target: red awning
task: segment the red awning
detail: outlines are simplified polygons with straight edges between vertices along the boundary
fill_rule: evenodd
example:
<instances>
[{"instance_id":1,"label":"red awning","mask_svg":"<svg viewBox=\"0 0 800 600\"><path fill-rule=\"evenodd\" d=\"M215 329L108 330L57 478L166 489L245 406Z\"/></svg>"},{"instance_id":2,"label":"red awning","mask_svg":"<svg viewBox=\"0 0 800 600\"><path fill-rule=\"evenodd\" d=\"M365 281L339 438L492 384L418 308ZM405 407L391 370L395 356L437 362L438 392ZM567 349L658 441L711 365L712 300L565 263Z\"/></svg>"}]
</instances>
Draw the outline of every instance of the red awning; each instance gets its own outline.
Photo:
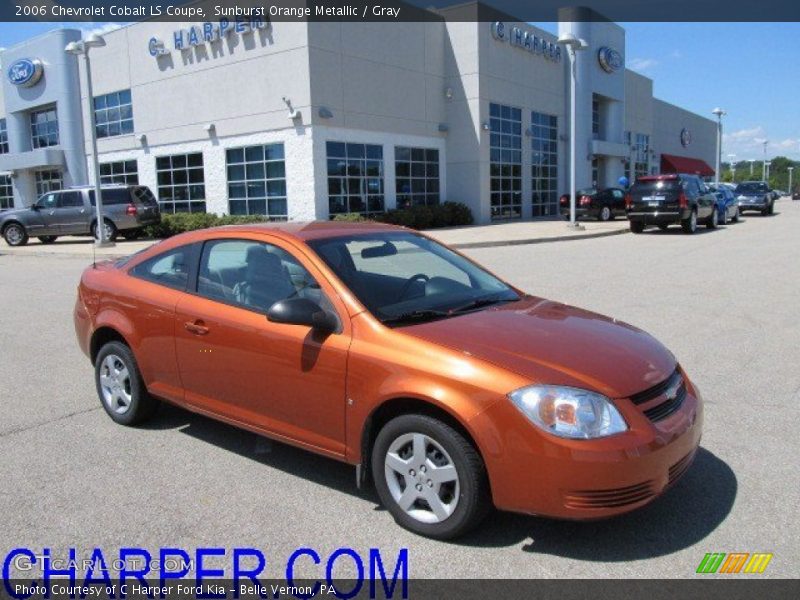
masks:
<instances>
[{"instance_id":1,"label":"red awning","mask_svg":"<svg viewBox=\"0 0 800 600\"><path fill-rule=\"evenodd\" d=\"M661 173L675 173L694 174L702 176L712 176L715 174L714 170L703 160L666 154L661 154Z\"/></svg>"}]
</instances>

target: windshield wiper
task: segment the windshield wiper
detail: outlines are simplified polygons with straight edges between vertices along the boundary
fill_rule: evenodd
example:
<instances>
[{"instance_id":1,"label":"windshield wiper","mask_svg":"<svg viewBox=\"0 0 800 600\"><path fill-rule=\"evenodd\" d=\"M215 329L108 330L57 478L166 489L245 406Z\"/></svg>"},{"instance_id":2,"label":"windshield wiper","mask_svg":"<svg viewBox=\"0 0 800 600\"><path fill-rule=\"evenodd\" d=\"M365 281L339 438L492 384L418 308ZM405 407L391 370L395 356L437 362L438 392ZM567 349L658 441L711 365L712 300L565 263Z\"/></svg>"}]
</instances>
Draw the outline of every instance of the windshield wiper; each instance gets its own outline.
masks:
<instances>
[{"instance_id":1,"label":"windshield wiper","mask_svg":"<svg viewBox=\"0 0 800 600\"><path fill-rule=\"evenodd\" d=\"M448 311L444 311L431 309L421 309L402 313L398 315L387 317L381 320L383 324L394 324L406 322L423 321L449 317L452 314Z\"/></svg>"},{"instance_id":2,"label":"windshield wiper","mask_svg":"<svg viewBox=\"0 0 800 600\"><path fill-rule=\"evenodd\" d=\"M502 303L513 302L519 300L519 297L510 298L498 297L496 294L491 296L477 298L467 303L453 308L447 312L451 314L456 314L467 311L481 308Z\"/></svg>"}]
</instances>

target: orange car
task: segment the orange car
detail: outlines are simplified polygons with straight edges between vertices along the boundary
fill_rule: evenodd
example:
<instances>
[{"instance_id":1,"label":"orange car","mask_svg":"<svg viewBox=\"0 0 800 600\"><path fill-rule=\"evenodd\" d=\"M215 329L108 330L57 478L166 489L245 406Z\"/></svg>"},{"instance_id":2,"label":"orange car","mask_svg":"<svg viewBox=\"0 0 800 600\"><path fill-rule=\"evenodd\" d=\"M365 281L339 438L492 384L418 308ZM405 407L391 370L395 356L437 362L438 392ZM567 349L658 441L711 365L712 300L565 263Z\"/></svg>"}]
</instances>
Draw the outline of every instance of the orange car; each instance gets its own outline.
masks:
<instances>
[{"instance_id":1,"label":"orange car","mask_svg":"<svg viewBox=\"0 0 800 600\"><path fill-rule=\"evenodd\" d=\"M315 222L226 227L181 234L126 259L98 264L83 272L74 313L78 342L94 366L98 394L110 418L130 426L151 416L161 400L354 465L359 486L370 473L379 497L400 525L439 540L458 536L477 523L492 505L500 509L570 519L607 517L645 505L674 483L690 466L701 437L702 403L698 392L670 352L647 333L601 315L529 295L504 282L460 254L417 232L385 225Z\"/></svg>"}]
</instances>

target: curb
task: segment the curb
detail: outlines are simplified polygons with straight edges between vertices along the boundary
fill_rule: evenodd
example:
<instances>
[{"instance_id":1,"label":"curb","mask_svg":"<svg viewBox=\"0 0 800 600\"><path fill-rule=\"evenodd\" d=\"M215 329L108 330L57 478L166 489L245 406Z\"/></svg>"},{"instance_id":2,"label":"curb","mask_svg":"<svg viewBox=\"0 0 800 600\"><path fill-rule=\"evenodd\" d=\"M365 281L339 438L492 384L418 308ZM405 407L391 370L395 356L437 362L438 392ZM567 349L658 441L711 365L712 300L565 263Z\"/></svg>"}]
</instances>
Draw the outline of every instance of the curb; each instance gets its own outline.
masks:
<instances>
[{"instance_id":1,"label":"curb","mask_svg":"<svg viewBox=\"0 0 800 600\"><path fill-rule=\"evenodd\" d=\"M564 241L574 241L612 236L629 233L629 229L614 230L580 235L566 235L543 238L533 238L517 240L511 240L487 242L475 242L467 243L445 244L456 249L472 249L537 244Z\"/></svg>"},{"instance_id":2,"label":"curb","mask_svg":"<svg viewBox=\"0 0 800 600\"><path fill-rule=\"evenodd\" d=\"M537 244L564 241L574 241L618 235L628 233L629 229L622 229L578 235L565 235L541 238L531 238L516 240L507 240L448 244L444 242L447 246L457 249L474 249ZM94 257L90 254L79 252L52 252L36 250L32 251L18 251L6 249L0 252L0 256L54 257L59 258L81 258L101 260L115 260L128 256L133 252L116 254L100 254Z\"/></svg>"}]
</instances>

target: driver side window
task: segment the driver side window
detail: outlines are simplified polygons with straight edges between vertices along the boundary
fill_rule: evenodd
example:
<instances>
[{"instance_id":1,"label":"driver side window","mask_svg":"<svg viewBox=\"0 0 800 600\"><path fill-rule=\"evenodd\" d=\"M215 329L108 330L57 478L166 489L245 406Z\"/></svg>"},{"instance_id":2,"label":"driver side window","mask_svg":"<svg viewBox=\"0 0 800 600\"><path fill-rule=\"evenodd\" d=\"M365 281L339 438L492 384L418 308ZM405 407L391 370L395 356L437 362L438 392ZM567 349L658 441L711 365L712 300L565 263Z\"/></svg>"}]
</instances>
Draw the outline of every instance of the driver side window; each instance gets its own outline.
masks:
<instances>
[{"instance_id":1,"label":"driver side window","mask_svg":"<svg viewBox=\"0 0 800 600\"><path fill-rule=\"evenodd\" d=\"M48 193L40 198L36 203L39 208L46 209L51 209L56 208L57 204L57 200L58 196L54 193Z\"/></svg>"},{"instance_id":2,"label":"driver side window","mask_svg":"<svg viewBox=\"0 0 800 600\"><path fill-rule=\"evenodd\" d=\"M275 302L292 297L305 297L327 309L333 309L312 276L295 257L277 246L251 240L224 239L207 242L203 249L198 276L198 293L208 298L266 313Z\"/></svg>"}]
</instances>

